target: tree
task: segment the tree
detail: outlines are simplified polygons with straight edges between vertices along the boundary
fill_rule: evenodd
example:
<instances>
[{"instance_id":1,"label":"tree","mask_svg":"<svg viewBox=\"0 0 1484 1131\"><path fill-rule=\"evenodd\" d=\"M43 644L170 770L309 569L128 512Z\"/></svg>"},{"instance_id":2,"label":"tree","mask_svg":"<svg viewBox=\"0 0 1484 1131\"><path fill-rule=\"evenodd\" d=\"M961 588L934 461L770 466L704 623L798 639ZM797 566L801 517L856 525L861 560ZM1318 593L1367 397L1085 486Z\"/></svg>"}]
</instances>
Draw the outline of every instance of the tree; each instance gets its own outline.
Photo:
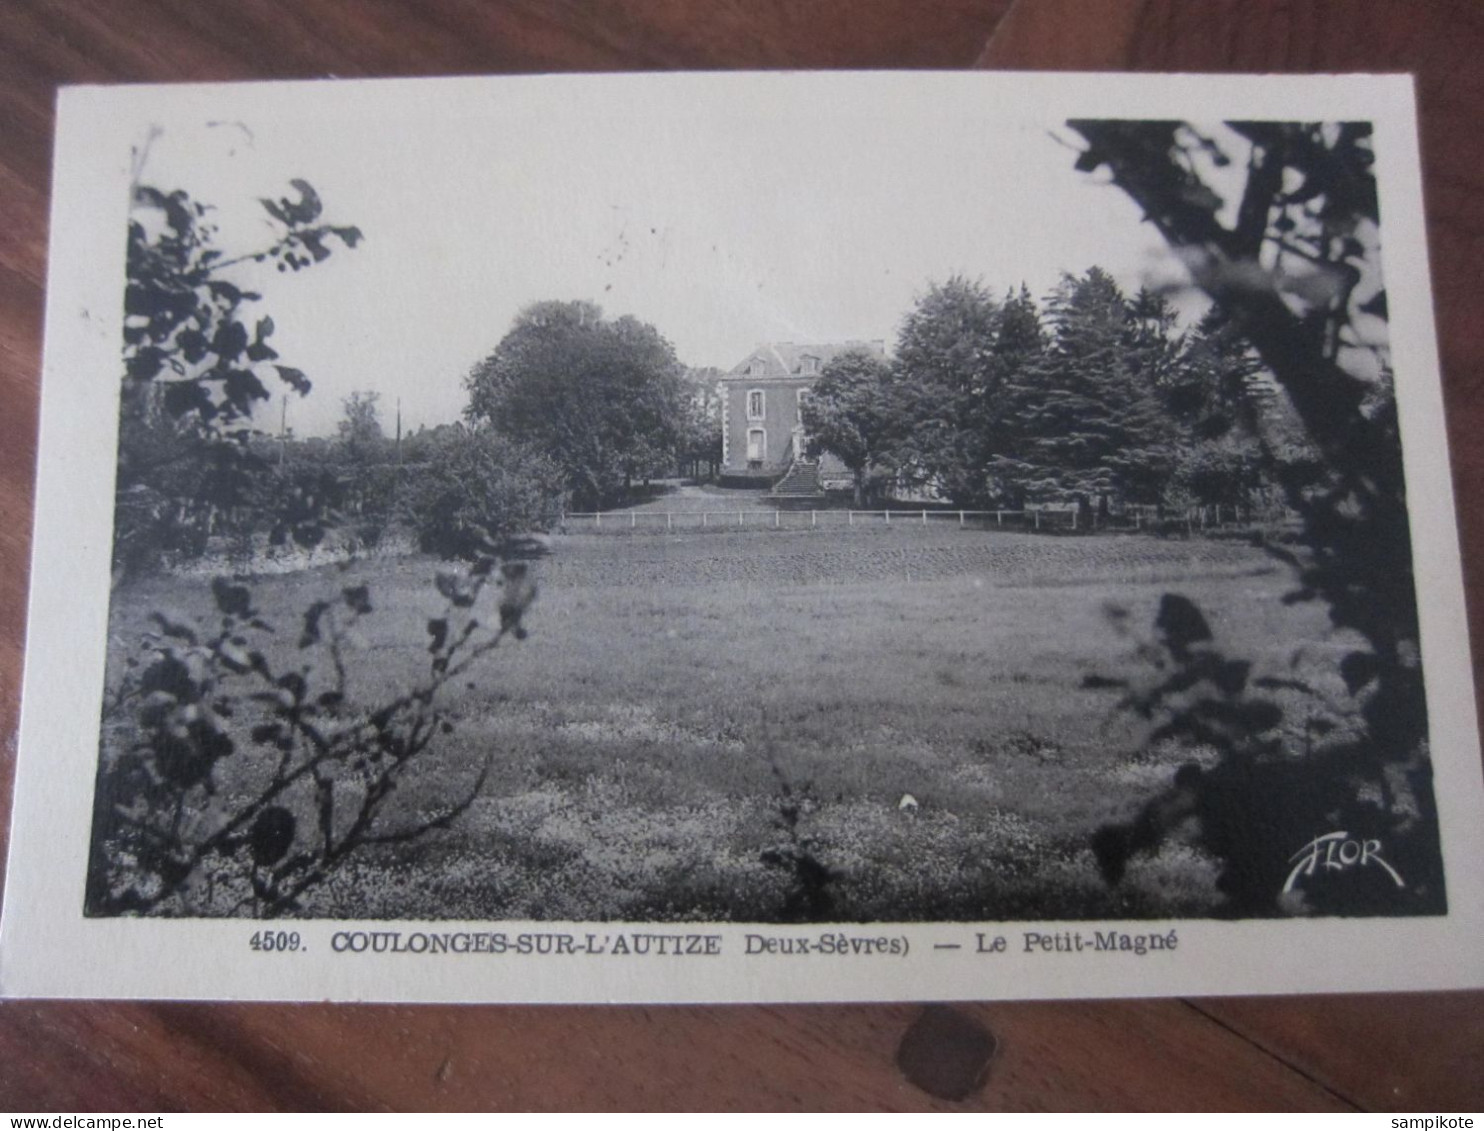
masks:
<instances>
[{"instance_id":1,"label":"tree","mask_svg":"<svg viewBox=\"0 0 1484 1131\"><path fill-rule=\"evenodd\" d=\"M828 362L804 401L801 414L803 424L816 448L836 455L854 476L854 499L857 506L864 506L868 478L872 468L885 458L902 429L902 416L895 406L895 383L890 365L862 348L843 351Z\"/></svg>"},{"instance_id":2,"label":"tree","mask_svg":"<svg viewBox=\"0 0 1484 1131\"><path fill-rule=\"evenodd\" d=\"M1430 763L1414 575L1399 432L1391 380L1371 125L1367 123L1229 122L1218 139L1182 122L1077 120L1068 124L1087 143L1076 167L1087 172L1101 169L1137 203L1193 273L1196 283L1229 315L1281 387L1316 457L1311 465L1274 463L1273 470L1303 522L1303 551L1274 550L1295 569L1299 584L1290 601L1322 600L1335 627L1357 633L1364 643L1341 658L1337 672L1364 727L1359 735L1339 729L1312 749L1295 751L1273 737L1275 688L1258 688L1211 650L1209 629L1160 629L1175 674L1128 699L1170 736L1206 742L1222 753L1220 763L1204 772L1196 766L1151 806L1169 803L1199 816L1204 844L1223 862L1223 888L1235 913L1278 911L1284 862L1269 845L1274 819L1311 829L1342 828L1383 841L1408 887L1326 905L1341 912L1441 911L1446 907ZM1129 854L1163 836L1157 820L1150 837L1125 825L1101 832L1097 849L1107 877L1116 878ZM1212 692L1192 703L1193 686Z\"/></svg>"},{"instance_id":3,"label":"tree","mask_svg":"<svg viewBox=\"0 0 1484 1131\"><path fill-rule=\"evenodd\" d=\"M722 403L717 386L723 371L713 367L686 370L685 380L687 388L680 457L685 472L698 479L715 477L721 464L723 453L722 430Z\"/></svg>"},{"instance_id":4,"label":"tree","mask_svg":"<svg viewBox=\"0 0 1484 1131\"><path fill-rule=\"evenodd\" d=\"M343 414L337 425L337 436L352 463L364 462L379 455L385 446L385 436L379 414L379 393L372 391L355 391L342 400Z\"/></svg>"},{"instance_id":5,"label":"tree","mask_svg":"<svg viewBox=\"0 0 1484 1131\"><path fill-rule=\"evenodd\" d=\"M465 382L471 397L465 416L471 423L486 422L501 436L548 453L562 469L566 484L579 508L597 509L620 497L638 479L666 473L673 466L682 438L686 399L682 369L671 346L654 327L628 316L606 321L597 305L586 302L541 302L524 309L494 352L475 366Z\"/></svg>"},{"instance_id":6,"label":"tree","mask_svg":"<svg viewBox=\"0 0 1484 1131\"><path fill-rule=\"evenodd\" d=\"M280 272L297 271L328 259L335 243L354 248L362 238L359 228L323 223L320 198L308 181L293 180L296 196L261 201L274 234L264 247L232 255L217 246L211 208L180 190L168 192L144 184L136 185L128 224L115 534L115 570L120 576L156 560L163 551L201 552L208 534L251 504L254 485L267 467L250 449L253 408L271 397L266 380L277 379L302 396L310 390L309 380L302 371L279 363L270 341L275 329L272 317L252 313L261 296L243 285L255 265L273 265Z\"/></svg>"},{"instance_id":7,"label":"tree","mask_svg":"<svg viewBox=\"0 0 1484 1131\"><path fill-rule=\"evenodd\" d=\"M1161 384L1160 393L1167 410L1180 429L1167 501L1177 504L1248 506L1269 492L1275 482L1271 468L1298 457L1300 450L1284 439L1285 400L1266 377L1265 365L1222 307L1213 304L1186 337L1179 358Z\"/></svg>"},{"instance_id":8,"label":"tree","mask_svg":"<svg viewBox=\"0 0 1484 1131\"><path fill-rule=\"evenodd\" d=\"M1048 301L1051 347L1037 359L1026 358L1006 383L1005 433L1008 439L993 467L1001 478L1034 498L1082 501L1111 498L1142 503L1158 502L1174 461L1174 429L1159 397L1159 386L1172 364L1177 345L1171 338L1173 315L1160 299L1144 294L1131 303L1108 273L1095 266L1079 277L1065 276Z\"/></svg>"},{"instance_id":9,"label":"tree","mask_svg":"<svg viewBox=\"0 0 1484 1131\"><path fill-rule=\"evenodd\" d=\"M1003 315L992 294L979 282L956 275L942 284L932 283L904 319L894 356L904 420L902 462L915 476L962 505L981 505L990 493L986 477L989 460L998 450L1006 368L999 348Z\"/></svg>"}]
</instances>

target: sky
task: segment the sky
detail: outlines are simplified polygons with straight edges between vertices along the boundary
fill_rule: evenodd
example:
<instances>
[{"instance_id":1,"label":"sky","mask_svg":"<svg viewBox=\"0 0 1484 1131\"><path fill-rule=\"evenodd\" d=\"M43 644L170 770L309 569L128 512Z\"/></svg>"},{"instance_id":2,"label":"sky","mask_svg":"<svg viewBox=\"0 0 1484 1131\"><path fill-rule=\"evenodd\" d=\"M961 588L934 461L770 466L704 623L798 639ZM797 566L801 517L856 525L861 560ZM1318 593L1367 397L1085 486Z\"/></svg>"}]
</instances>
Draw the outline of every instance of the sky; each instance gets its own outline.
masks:
<instances>
[{"instance_id":1,"label":"sky","mask_svg":"<svg viewBox=\"0 0 1484 1131\"><path fill-rule=\"evenodd\" d=\"M261 248L274 234L256 198L283 195L296 176L316 186L330 222L359 226L365 242L297 275L250 267L236 278L264 294L259 310L274 317L280 359L307 372L315 386L308 398L289 398L288 423L300 435L330 433L352 391L376 391L389 432L399 399L404 429L456 420L467 401L463 377L500 342L521 308L544 299L596 301L610 317L631 314L658 327L686 365L732 368L762 341L894 340L902 319L929 284L965 274L1000 292L1024 282L1040 298L1066 273L1101 265L1127 287L1178 280L1180 270L1126 196L1096 176L1074 172L1075 153L1058 121L961 100L865 92L844 84L803 100L786 84L755 97L663 97L663 90L629 83L609 93L590 83L570 92L550 84L496 85L452 115L400 100L393 111L316 113L313 102L229 120L176 113L142 149L140 180L166 190L182 188L215 208L219 243L229 255ZM276 430L278 398L259 415Z\"/></svg>"}]
</instances>

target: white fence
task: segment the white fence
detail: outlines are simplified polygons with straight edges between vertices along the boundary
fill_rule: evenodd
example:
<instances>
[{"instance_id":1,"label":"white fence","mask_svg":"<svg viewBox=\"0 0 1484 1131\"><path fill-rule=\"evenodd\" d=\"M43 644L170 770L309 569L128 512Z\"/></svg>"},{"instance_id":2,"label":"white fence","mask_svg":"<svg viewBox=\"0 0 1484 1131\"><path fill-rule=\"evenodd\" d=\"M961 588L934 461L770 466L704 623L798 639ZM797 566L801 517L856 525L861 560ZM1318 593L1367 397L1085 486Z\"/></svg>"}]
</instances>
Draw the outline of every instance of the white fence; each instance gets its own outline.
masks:
<instances>
[{"instance_id":1,"label":"white fence","mask_svg":"<svg viewBox=\"0 0 1484 1131\"><path fill-rule=\"evenodd\" d=\"M1044 507L1019 510L889 509L776 509L754 508L666 511L623 510L607 512L569 512L562 517L565 527L598 531L639 531L754 528L794 529L832 527L950 524L961 528L1043 530L1140 530L1173 524L1191 531L1229 525L1249 525L1286 521L1293 517L1287 512L1271 513L1227 505L1198 507L1181 512L1167 509L1161 516L1154 507L1132 507L1120 514L1100 515L1070 507Z\"/></svg>"}]
</instances>

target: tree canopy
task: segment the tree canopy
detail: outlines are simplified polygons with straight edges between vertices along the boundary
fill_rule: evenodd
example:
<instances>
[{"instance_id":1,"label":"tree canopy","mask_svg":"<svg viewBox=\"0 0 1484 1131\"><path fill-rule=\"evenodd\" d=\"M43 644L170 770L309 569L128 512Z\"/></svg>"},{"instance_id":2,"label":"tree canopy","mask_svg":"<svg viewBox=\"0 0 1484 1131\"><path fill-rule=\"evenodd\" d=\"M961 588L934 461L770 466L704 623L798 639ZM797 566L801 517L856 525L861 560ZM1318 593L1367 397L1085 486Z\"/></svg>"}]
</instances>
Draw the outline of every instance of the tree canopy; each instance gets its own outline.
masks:
<instances>
[{"instance_id":1,"label":"tree canopy","mask_svg":"<svg viewBox=\"0 0 1484 1131\"><path fill-rule=\"evenodd\" d=\"M801 417L815 447L836 455L853 474L856 504L863 505L869 470L886 455L901 429L901 418L895 407L893 374L889 365L865 349L849 349L831 358L803 401Z\"/></svg>"},{"instance_id":2,"label":"tree canopy","mask_svg":"<svg viewBox=\"0 0 1484 1131\"><path fill-rule=\"evenodd\" d=\"M386 436L380 419L379 393L372 391L354 391L342 400L342 417L337 423L337 438L353 463L376 457L386 445Z\"/></svg>"},{"instance_id":3,"label":"tree canopy","mask_svg":"<svg viewBox=\"0 0 1484 1131\"><path fill-rule=\"evenodd\" d=\"M945 496L972 505L983 501L989 493L985 471L995 450L1005 374L998 351L1004 312L983 284L957 275L942 283L931 283L902 321L894 362L904 420L898 463L912 478L933 483Z\"/></svg>"},{"instance_id":4,"label":"tree canopy","mask_svg":"<svg viewBox=\"0 0 1484 1131\"><path fill-rule=\"evenodd\" d=\"M466 381L470 399L465 416L472 422L485 422L507 439L541 450L558 463L577 507L595 509L621 497L634 480L668 472L684 439L687 400L682 368L670 343L652 326L628 315L609 321L594 303L547 301L525 308L493 352L473 368Z\"/></svg>"},{"instance_id":5,"label":"tree canopy","mask_svg":"<svg viewBox=\"0 0 1484 1131\"><path fill-rule=\"evenodd\" d=\"M1066 276L1048 301L1051 347L1038 359L1025 358L1010 380L1007 457L1000 462L1000 473L1037 498L1097 498L1111 496L1138 503L1156 502L1174 463L1174 427L1159 397L1160 380L1172 366L1178 345L1172 340L1173 314L1159 298L1143 294L1131 303L1108 273L1094 267L1079 277Z\"/></svg>"}]
</instances>

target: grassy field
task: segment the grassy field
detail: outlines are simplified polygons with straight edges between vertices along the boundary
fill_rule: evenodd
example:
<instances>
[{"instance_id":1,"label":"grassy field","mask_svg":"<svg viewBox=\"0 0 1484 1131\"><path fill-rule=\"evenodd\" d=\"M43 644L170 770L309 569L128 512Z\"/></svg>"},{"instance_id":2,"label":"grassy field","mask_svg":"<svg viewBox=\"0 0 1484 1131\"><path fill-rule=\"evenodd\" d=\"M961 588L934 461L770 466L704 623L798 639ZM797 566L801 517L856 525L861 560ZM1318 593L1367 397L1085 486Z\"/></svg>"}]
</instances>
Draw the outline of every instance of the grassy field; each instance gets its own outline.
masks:
<instances>
[{"instance_id":1,"label":"grassy field","mask_svg":"<svg viewBox=\"0 0 1484 1131\"><path fill-rule=\"evenodd\" d=\"M1212 863L1179 842L1136 864L1116 891L1100 882L1087 843L1098 824L1133 813L1192 751L1149 751L1114 692L1083 689L1084 676L1130 671L1134 642L1112 631L1107 606L1127 607L1132 625L1149 626L1162 593L1181 592L1204 608L1222 647L1285 671L1335 654L1321 608L1280 604L1292 580L1261 551L1238 543L1141 537L1044 537L932 527L839 531L714 531L631 537L560 535L537 568L541 589L524 643L499 649L447 707L456 724L400 793L405 814L428 812L466 787L490 752L495 767L473 808L456 825L409 844L363 851L311 895L305 914L335 917L774 920L799 912L802 855L826 868L812 911L840 921L1202 915L1214 907ZM267 620L290 624L312 600L353 580L369 582L377 613L365 622L352 655L354 697L369 705L407 686L426 666L424 623L441 605L430 584L437 562L410 557L265 579L256 594ZM212 601L205 581L160 578L118 592L111 623L114 669L157 607L205 617Z\"/></svg>"}]
</instances>

